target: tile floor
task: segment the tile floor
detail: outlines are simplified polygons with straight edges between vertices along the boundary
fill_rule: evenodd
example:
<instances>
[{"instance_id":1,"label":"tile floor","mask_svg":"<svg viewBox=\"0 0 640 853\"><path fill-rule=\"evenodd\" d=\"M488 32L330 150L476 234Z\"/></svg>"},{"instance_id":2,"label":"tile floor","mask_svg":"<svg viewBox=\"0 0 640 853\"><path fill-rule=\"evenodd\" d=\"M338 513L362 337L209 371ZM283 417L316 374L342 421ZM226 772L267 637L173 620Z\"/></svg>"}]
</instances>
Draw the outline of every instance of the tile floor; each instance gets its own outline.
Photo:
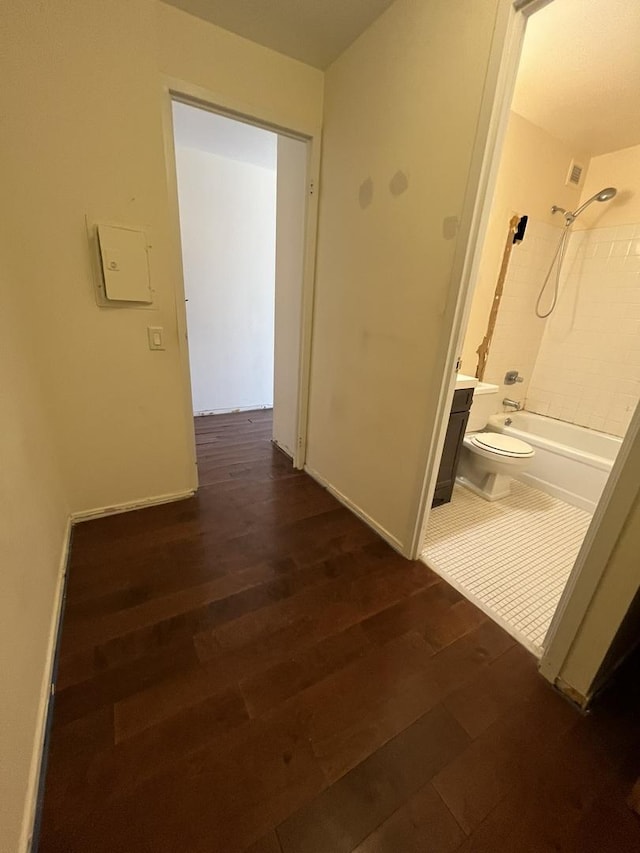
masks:
<instances>
[{"instance_id":1,"label":"tile floor","mask_svg":"<svg viewBox=\"0 0 640 853\"><path fill-rule=\"evenodd\" d=\"M511 496L491 504L459 485L455 486L452 501L433 510L429 521L422 560L479 606L535 654L540 655L545 636L591 519L591 514L514 480Z\"/></svg>"}]
</instances>

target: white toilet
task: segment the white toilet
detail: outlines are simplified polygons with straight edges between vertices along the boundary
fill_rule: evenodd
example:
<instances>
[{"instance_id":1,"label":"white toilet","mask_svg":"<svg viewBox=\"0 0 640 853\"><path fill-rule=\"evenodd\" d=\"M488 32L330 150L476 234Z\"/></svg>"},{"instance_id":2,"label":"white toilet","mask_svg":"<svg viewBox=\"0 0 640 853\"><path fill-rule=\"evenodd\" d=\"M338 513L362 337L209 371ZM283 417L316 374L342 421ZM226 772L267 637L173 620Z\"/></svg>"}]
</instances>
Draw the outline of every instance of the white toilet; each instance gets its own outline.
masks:
<instances>
[{"instance_id":1,"label":"white toilet","mask_svg":"<svg viewBox=\"0 0 640 853\"><path fill-rule=\"evenodd\" d=\"M462 446L457 478L458 482L488 501L500 500L510 494L512 478L528 468L535 454L534 450L528 443L501 433L483 431L490 416L500 410L498 398L499 386L480 382L475 389L469 419Z\"/></svg>"}]
</instances>

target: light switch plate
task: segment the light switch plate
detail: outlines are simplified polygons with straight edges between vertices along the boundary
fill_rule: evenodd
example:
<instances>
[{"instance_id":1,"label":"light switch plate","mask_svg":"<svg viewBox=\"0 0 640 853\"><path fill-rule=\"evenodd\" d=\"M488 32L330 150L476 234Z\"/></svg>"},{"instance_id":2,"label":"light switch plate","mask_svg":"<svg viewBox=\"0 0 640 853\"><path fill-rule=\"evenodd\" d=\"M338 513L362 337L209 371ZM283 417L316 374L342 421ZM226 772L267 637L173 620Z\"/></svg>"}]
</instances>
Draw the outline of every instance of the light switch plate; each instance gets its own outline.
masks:
<instances>
[{"instance_id":1,"label":"light switch plate","mask_svg":"<svg viewBox=\"0 0 640 853\"><path fill-rule=\"evenodd\" d=\"M147 326L149 350L165 350L164 339L164 332L163 327L155 326Z\"/></svg>"}]
</instances>

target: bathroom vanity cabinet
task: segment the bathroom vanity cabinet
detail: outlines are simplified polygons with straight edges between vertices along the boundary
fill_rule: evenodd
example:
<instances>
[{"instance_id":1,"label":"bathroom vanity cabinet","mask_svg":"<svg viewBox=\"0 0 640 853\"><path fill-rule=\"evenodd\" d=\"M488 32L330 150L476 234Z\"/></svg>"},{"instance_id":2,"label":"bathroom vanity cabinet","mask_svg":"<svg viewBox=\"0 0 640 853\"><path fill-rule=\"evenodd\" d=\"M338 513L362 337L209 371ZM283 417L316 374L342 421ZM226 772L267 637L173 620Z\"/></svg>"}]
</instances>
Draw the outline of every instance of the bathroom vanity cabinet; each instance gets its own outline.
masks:
<instances>
[{"instance_id":1,"label":"bathroom vanity cabinet","mask_svg":"<svg viewBox=\"0 0 640 853\"><path fill-rule=\"evenodd\" d=\"M464 388L455 391L446 434L445 441L440 463L436 487L432 503L432 508L450 501L455 480L463 440L468 420L474 392L473 388Z\"/></svg>"}]
</instances>

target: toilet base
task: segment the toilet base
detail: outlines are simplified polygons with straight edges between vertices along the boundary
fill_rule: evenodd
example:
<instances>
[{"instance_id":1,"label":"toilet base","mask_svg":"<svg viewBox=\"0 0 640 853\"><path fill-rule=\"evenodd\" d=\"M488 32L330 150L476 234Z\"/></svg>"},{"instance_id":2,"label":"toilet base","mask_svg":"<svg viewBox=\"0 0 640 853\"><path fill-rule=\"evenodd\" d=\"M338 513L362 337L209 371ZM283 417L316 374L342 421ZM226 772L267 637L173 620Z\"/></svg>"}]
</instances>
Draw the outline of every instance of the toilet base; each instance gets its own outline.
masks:
<instances>
[{"instance_id":1,"label":"toilet base","mask_svg":"<svg viewBox=\"0 0 640 853\"><path fill-rule=\"evenodd\" d=\"M505 498L511 494L511 485L512 477L507 475L494 473L486 473L479 483L474 482L463 475L455 477L458 483L486 500L491 502Z\"/></svg>"}]
</instances>

